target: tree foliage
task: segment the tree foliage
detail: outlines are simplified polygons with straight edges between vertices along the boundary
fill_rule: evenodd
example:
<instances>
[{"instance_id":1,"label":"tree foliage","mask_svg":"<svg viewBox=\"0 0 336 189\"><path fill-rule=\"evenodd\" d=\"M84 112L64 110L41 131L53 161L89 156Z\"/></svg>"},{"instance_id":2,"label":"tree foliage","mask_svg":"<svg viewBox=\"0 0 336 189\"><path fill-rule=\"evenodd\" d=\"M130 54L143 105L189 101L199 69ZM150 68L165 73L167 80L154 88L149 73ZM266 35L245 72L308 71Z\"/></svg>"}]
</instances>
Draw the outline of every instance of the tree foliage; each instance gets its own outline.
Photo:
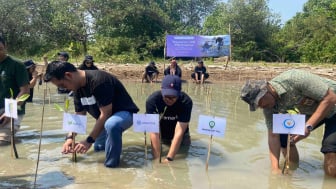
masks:
<instances>
[{"instance_id":1,"label":"tree foliage","mask_svg":"<svg viewBox=\"0 0 336 189\"><path fill-rule=\"evenodd\" d=\"M46 53L54 55L57 51L62 50L68 51L72 57L81 56L90 53L97 59L109 61L132 62L164 56L165 36L169 34L182 35L208 35L231 34L233 59L240 61L270 61L293 62L336 62L336 56L334 52L336 45L336 2L332 0L310 0L303 6L303 11L281 26L278 13L272 13L268 6L268 0L229 0L225 2L218 0L71 0L0 0L0 34L7 39L9 51L22 57L40 56Z\"/></svg>"}]
</instances>

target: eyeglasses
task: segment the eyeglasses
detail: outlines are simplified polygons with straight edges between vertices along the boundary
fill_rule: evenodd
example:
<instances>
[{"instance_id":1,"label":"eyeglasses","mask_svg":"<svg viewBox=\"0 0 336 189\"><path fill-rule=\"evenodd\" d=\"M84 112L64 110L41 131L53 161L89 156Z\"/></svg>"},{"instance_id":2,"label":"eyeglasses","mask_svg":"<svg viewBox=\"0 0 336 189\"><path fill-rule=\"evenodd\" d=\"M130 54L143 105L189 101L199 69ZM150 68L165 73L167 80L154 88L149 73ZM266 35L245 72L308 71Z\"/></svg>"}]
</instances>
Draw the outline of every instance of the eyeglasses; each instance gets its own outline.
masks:
<instances>
[{"instance_id":1,"label":"eyeglasses","mask_svg":"<svg viewBox=\"0 0 336 189\"><path fill-rule=\"evenodd\" d=\"M94 62L88 61L86 61L85 64L92 64Z\"/></svg>"}]
</instances>

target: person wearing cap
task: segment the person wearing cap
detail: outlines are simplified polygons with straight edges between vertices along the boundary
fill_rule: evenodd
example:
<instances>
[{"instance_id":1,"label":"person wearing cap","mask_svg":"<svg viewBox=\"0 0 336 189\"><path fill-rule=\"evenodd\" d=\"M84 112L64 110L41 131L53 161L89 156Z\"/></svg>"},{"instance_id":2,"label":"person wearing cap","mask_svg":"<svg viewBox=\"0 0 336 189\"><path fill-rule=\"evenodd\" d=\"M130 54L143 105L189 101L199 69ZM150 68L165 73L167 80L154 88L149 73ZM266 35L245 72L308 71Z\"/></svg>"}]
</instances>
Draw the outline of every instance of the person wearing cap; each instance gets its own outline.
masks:
<instances>
[{"instance_id":1,"label":"person wearing cap","mask_svg":"<svg viewBox=\"0 0 336 189\"><path fill-rule=\"evenodd\" d=\"M30 97L25 101L28 102L32 102L34 90L34 88L36 84L38 79L39 79L39 83L42 84L41 82L42 80L42 73L38 73L36 70L36 65L32 60L23 61L26 68L28 75L30 83L29 81Z\"/></svg>"},{"instance_id":2,"label":"person wearing cap","mask_svg":"<svg viewBox=\"0 0 336 189\"><path fill-rule=\"evenodd\" d=\"M206 71L206 67L205 67L203 62L201 59L199 62L198 60L198 64L199 65L195 66L194 72L191 74L192 80L193 78L196 83L200 83L203 84L206 79L209 78L209 74Z\"/></svg>"},{"instance_id":3,"label":"person wearing cap","mask_svg":"<svg viewBox=\"0 0 336 189\"><path fill-rule=\"evenodd\" d=\"M336 89L336 81L331 80L311 73L307 71L294 69L282 73L268 82L264 81L248 81L243 87L241 93L241 99L248 103L251 111L255 111L257 107L262 107L268 131L268 143L270 151L270 157L272 170L279 172L279 165L280 151L286 147L287 135L281 135L272 133L273 124L272 119L272 114L286 113L290 110L296 110L300 114L306 114L306 120L305 135L295 135L291 136L291 150L290 155L292 163L298 163L299 157L295 143L309 136L311 132L319 127L323 124L325 125L324 134L322 141L321 151L324 155L324 168L326 175L336 177L336 97L335 93ZM286 150L282 151L286 156Z\"/></svg>"},{"instance_id":4,"label":"person wearing cap","mask_svg":"<svg viewBox=\"0 0 336 189\"><path fill-rule=\"evenodd\" d=\"M73 149L72 146L72 141L73 137L71 132L67 136L61 152L65 154L74 152L85 153L91 148L92 144L94 144L94 151L101 151L105 150L105 160L104 165L107 167L118 167L120 162L120 158L122 147L122 133L133 125L133 113L140 111L123 85L116 77L102 70L78 70L73 64L66 62L55 61L48 64L44 78L45 82L51 82L58 87L62 87L73 91L74 95L74 100L75 112L84 116L87 112L96 119L96 121L93 128L86 139L78 142Z\"/></svg>"},{"instance_id":5,"label":"person wearing cap","mask_svg":"<svg viewBox=\"0 0 336 189\"><path fill-rule=\"evenodd\" d=\"M189 125L193 103L191 98L184 92L181 91L181 80L178 76L172 75L168 75L163 78L161 86L161 90L157 91L153 93L147 98L146 103L146 113L151 114L160 114L160 130L163 143L171 145L165 159L164 158L164 162L168 162L173 161L181 145L189 146L190 142ZM161 145L160 147L160 133L150 133L150 137L152 146L153 159L160 158Z\"/></svg>"},{"instance_id":6,"label":"person wearing cap","mask_svg":"<svg viewBox=\"0 0 336 189\"><path fill-rule=\"evenodd\" d=\"M182 72L181 68L177 65L177 63L176 59L172 59L171 62L170 66L167 67L164 71L164 75L176 75L181 78L182 76Z\"/></svg>"},{"instance_id":7,"label":"person wearing cap","mask_svg":"<svg viewBox=\"0 0 336 189\"><path fill-rule=\"evenodd\" d=\"M98 69L94 64L93 56L89 55L86 55L84 61L82 63L78 68L78 69L83 70L98 70Z\"/></svg>"},{"instance_id":8,"label":"person wearing cap","mask_svg":"<svg viewBox=\"0 0 336 189\"><path fill-rule=\"evenodd\" d=\"M29 86L28 88L29 83L28 74L23 63L20 61L7 54L6 42L4 38L0 36L0 143L5 144L9 144L10 140L11 132L11 118L5 116L4 112L5 108L5 98L12 98L16 99L22 96L22 95L29 94ZM18 108L18 117L14 119L14 132L18 131L20 127L20 124L24 116L25 112L25 103L21 101L17 102ZM11 95L11 91L13 92Z\"/></svg>"},{"instance_id":9,"label":"person wearing cap","mask_svg":"<svg viewBox=\"0 0 336 189\"><path fill-rule=\"evenodd\" d=\"M64 52L59 52L57 53L58 57L58 60L63 62L67 62L69 59L69 54L68 53L63 51Z\"/></svg>"},{"instance_id":10,"label":"person wearing cap","mask_svg":"<svg viewBox=\"0 0 336 189\"><path fill-rule=\"evenodd\" d=\"M63 62L67 62L69 59L69 54L66 52L62 51L57 53L58 59L58 61ZM69 94L70 97L72 94L72 92L71 91L61 87L58 87L57 90L58 93L61 94Z\"/></svg>"},{"instance_id":11,"label":"person wearing cap","mask_svg":"<svg viewBox=\"0 0 336 189\"><path fill-rule=\"evenodd\" d=\"M157 82L157 80L159 72L157 67L156 66L154 61L151 61L146 67L142 77L142 83L145 79L147 83L148 82L152 83L155 79L155 82Z\"/></svg>"}]
</instances>

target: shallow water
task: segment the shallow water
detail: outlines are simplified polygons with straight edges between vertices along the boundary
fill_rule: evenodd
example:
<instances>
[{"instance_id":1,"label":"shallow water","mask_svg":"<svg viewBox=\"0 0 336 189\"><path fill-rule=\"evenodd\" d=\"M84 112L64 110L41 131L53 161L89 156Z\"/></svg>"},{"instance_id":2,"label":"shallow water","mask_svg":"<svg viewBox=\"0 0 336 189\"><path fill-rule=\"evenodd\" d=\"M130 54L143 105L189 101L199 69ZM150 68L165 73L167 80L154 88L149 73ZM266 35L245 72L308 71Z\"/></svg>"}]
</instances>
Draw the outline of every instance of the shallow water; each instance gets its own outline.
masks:
<instances>
[{"instance_id":1,"label":"shallow water","mask_svg":"<svg viewBox=\"0 0 336 189\"><path fill-rule=\"evenodd\" d=\"M208 84L198 85L191 83L183 83L183 90L190 95L194 103L190 128L192 143L189 149L182 149L172 164L166 165L151 160L150 147L148 146L148 156L149 160L145 160L144 133L134 133L132 128L124 133L122 159L120 168L114 169L105 168L103 164L104 160L104 153L94 153L91 149L87 155L77 155L78 163L72 163L70 155L61 155L61 149L66 132L62 131L62 113L54 108L54 102L62 106L66 96L56 94L54 86L48 85L47 96L43 97L44 86L36 87L33 102L27 105L27 112L17 136L19 140L17 147L19 159L11 158L10 146L0 146L0 188L33 188L37 163L42 113L44 113L41 146L36 181L36 188L144 188L148 189L161 188L198 188L202 189L209 188L213 189L220 188L302 188L327 189L335 188L336 179L325 178L323 170L323 156L319 151L323 128L317 129L305 140L298 144L300 155L300 167L289 175L274 175L270 173L266 129L261 111L249 113L247 105L239 99L239 92L241 84L235 83ZM209 136L197 134L197 123L200 114L227 118L227 127L223 138L213 137L208 171L205 170L209 141ZM140 113L145 113L145 101L148 95L160 88L160 84L146 84L131 82L124 82L125 86L140 109ZM88 115L88 126L91 130L94 120ZM87 135L79 135L77 139L84 139ZM165 146L163 154L167 153L168 148ZM149 144L149 139L147 135L147 144ZM73 111L72 105L69 112ZM45 105L42 112L44 100Z\"/></svg>"}]
</instances>

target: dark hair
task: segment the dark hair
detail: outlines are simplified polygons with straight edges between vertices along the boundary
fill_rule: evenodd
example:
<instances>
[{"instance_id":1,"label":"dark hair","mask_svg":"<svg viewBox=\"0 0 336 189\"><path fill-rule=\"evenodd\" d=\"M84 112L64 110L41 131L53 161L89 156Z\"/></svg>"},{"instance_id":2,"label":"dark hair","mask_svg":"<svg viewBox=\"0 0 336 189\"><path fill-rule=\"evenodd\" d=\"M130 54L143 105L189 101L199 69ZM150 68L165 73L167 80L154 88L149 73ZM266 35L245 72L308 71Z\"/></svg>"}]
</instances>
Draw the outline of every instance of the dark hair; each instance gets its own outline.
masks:
<instances>
[{"instance_id":1,"label":"dark hair","mask_svg":"<svg viewBox=\"0 0 336 189\"><path fill-rule=\"evenodd\" d=\"M45 82L49 82L52 78L57 78L55 79L60 80L64 78L65 72L75 72L77 71L76 67L72 64L68 62L56 61L52 61L54 62L49 63L47 67L46 72L44 76L44 80Z\"/></svg>"},{"instance_id":2,"label":"dark hair","mask_svg":"<svg viewBox=\"0 0 336 189\"><path fill-rule=\"evenodd\" d=\"M0 43L2 43L5 47L6 43L5 39L1 36L0 37Z\"/></svg>"}]
</instances>

